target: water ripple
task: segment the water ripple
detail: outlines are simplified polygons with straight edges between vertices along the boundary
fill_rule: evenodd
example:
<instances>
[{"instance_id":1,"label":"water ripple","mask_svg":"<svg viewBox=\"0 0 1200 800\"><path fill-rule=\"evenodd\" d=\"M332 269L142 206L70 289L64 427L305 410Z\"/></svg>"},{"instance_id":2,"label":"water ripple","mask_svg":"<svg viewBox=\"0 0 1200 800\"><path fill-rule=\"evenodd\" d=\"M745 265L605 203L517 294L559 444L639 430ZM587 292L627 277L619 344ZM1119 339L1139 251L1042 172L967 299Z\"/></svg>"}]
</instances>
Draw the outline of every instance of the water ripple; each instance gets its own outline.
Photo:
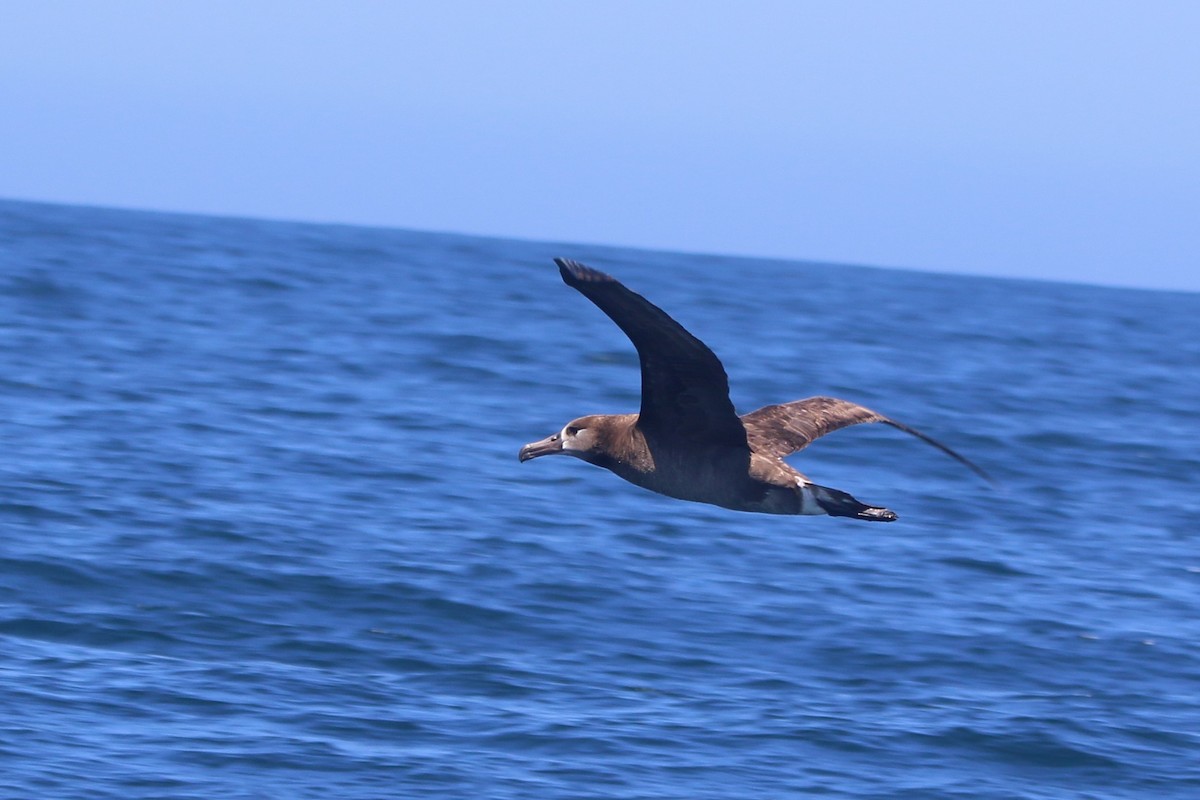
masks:
<instances>
[{"instance_id":1,"label":"water ripple","mask_svg":"<svg viewBox=\"0 0 1200 800\"><path fill-rule=\"evenodd\" d=\"M516 448L583 412L637 407L637 355L613 327L559 280L549 260L562 246L395 231L134 213L0 202L6 273L0 278L1 394L0 536L0 794L16 797L262 797L915 798L1190 798L1200 796L1200 665L1193 499L1197 297L590 247L569 254L612 271L683 320L724 358L738 407L839 392L918 426L987 465L1005 485L993 492L920 443L866 425L823 440L794 459L814 479L897 508L896 525L744 515L653 496L574 459L517 463Z\"/></svg>"}]
</instances>

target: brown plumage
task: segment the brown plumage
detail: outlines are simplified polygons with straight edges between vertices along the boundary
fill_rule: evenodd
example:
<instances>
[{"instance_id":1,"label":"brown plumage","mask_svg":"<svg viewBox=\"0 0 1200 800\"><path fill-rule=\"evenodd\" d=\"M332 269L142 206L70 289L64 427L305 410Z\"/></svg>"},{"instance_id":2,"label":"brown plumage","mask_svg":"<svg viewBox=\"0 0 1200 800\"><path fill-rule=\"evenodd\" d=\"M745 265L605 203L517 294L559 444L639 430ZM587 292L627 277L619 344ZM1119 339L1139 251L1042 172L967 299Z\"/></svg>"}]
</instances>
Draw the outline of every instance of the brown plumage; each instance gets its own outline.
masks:
<instances>
[{"instance_id":1,"label":"brown plumage","mask_svg":"<svg viewBox=\"0 0 1200 800\"><path fill-rule=\"evenodd\" d=\"M862 406L838 398L817 397L764 407L739 417L730 401L727 375L715 354L663 311L606 274L566 259L555 259L564 281L590 299L624 331L640 354L642 396L639 414L595 415L575 419L557 433L521 448L520 461L555 454L572 455L607 469L636 485L679 499L709 503L736 510L782 514L824 514L876 521L894 521L896 514L885 508L866 505L844 492L815 484L781 460L828 433L857 423L883 422L926 441L986 478L984 471L946 446L912 428Z\"/></svg>"}]
</instances>

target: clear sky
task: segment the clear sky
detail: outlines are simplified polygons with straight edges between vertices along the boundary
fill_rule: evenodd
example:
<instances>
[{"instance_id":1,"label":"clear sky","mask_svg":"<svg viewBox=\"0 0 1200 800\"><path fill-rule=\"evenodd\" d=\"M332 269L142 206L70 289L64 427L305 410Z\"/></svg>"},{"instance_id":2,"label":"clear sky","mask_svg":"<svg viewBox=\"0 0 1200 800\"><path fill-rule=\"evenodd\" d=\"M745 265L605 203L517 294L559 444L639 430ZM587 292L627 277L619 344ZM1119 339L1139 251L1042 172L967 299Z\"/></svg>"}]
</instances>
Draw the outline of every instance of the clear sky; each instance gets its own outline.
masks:
<instances>
[{"instance_id":1,"label":"clear sky","mask_svg":"<svg viewBox=\"0 0 1200 800\"><path fill-rule=\"evenodd\" d=\"M915 2L521 2L318 2L259 0L7 0L0 4L0 197L405 227L524 238L604 243L1200 291L1200 2L1074 0Z\"/></svg>"}]
</instances>

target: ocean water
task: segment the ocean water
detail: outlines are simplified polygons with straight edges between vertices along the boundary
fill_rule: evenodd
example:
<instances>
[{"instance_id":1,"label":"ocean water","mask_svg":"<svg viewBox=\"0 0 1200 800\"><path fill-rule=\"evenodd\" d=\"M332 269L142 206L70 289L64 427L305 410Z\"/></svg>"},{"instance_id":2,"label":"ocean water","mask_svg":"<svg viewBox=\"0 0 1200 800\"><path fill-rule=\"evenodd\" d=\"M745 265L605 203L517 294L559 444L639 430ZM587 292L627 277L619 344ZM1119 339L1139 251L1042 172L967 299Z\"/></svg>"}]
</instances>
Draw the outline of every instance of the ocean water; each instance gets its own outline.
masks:
<instances>
[{"instance_id":1,"label":"ocean water","mask_svg":"<svg viewBox=\"0 0 1200 800\"><path fill-rule=\"evenodd\" d=\"M15 798L915 798L1200 798L1200 296L380 230L2 202L0 218L0 796ZM861 401L944 440L996 476L994 489L934 449L884 426L858 426L823 439L791 461L815 480L899 512L898 523L741 514L652 495L582 462L558 458L518 464L517 449L583 413L637 410L637 359L626 339L596 308L561 282L550 258L561 254L610 272L682 321L724 359L739 410L820 393Z\"/></svg>"}]
</instances>

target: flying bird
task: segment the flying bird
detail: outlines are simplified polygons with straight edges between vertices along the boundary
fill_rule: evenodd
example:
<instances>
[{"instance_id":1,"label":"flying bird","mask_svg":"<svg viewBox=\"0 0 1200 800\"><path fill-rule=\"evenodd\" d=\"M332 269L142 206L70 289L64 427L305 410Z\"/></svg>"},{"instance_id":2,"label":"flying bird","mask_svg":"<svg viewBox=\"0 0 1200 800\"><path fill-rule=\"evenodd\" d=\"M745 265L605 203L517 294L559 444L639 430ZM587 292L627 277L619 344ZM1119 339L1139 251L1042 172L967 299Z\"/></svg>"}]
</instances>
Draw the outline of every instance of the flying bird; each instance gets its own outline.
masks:
<instances>
[{"instance_id":1,"label":"flying bird","mask_svg":"<svg viewBox=\"0 0 1200 800\"><path fill-rule=\"evenodd\" d=\"M678 499L707 503L738 511L793 515L826 515L872 521L894 521L898 516L887 508L865 504L843 491L816 484L782 460L826 434L859 423L884 423L926 441L988 480L983 470L948 447L910 427L848 400L820 396L764 407L739 417L730 401L727 375L717 355L665 312L605 273L568 259L555 259L564 282L592 301L628 336L639 354L641 374L641 405L637 414L593 415L577 418L544 439L524 445L518 453L521 462L548 455L570 455L609 470L625 480L652 491Z\"/></svg>"}]
</instances>

